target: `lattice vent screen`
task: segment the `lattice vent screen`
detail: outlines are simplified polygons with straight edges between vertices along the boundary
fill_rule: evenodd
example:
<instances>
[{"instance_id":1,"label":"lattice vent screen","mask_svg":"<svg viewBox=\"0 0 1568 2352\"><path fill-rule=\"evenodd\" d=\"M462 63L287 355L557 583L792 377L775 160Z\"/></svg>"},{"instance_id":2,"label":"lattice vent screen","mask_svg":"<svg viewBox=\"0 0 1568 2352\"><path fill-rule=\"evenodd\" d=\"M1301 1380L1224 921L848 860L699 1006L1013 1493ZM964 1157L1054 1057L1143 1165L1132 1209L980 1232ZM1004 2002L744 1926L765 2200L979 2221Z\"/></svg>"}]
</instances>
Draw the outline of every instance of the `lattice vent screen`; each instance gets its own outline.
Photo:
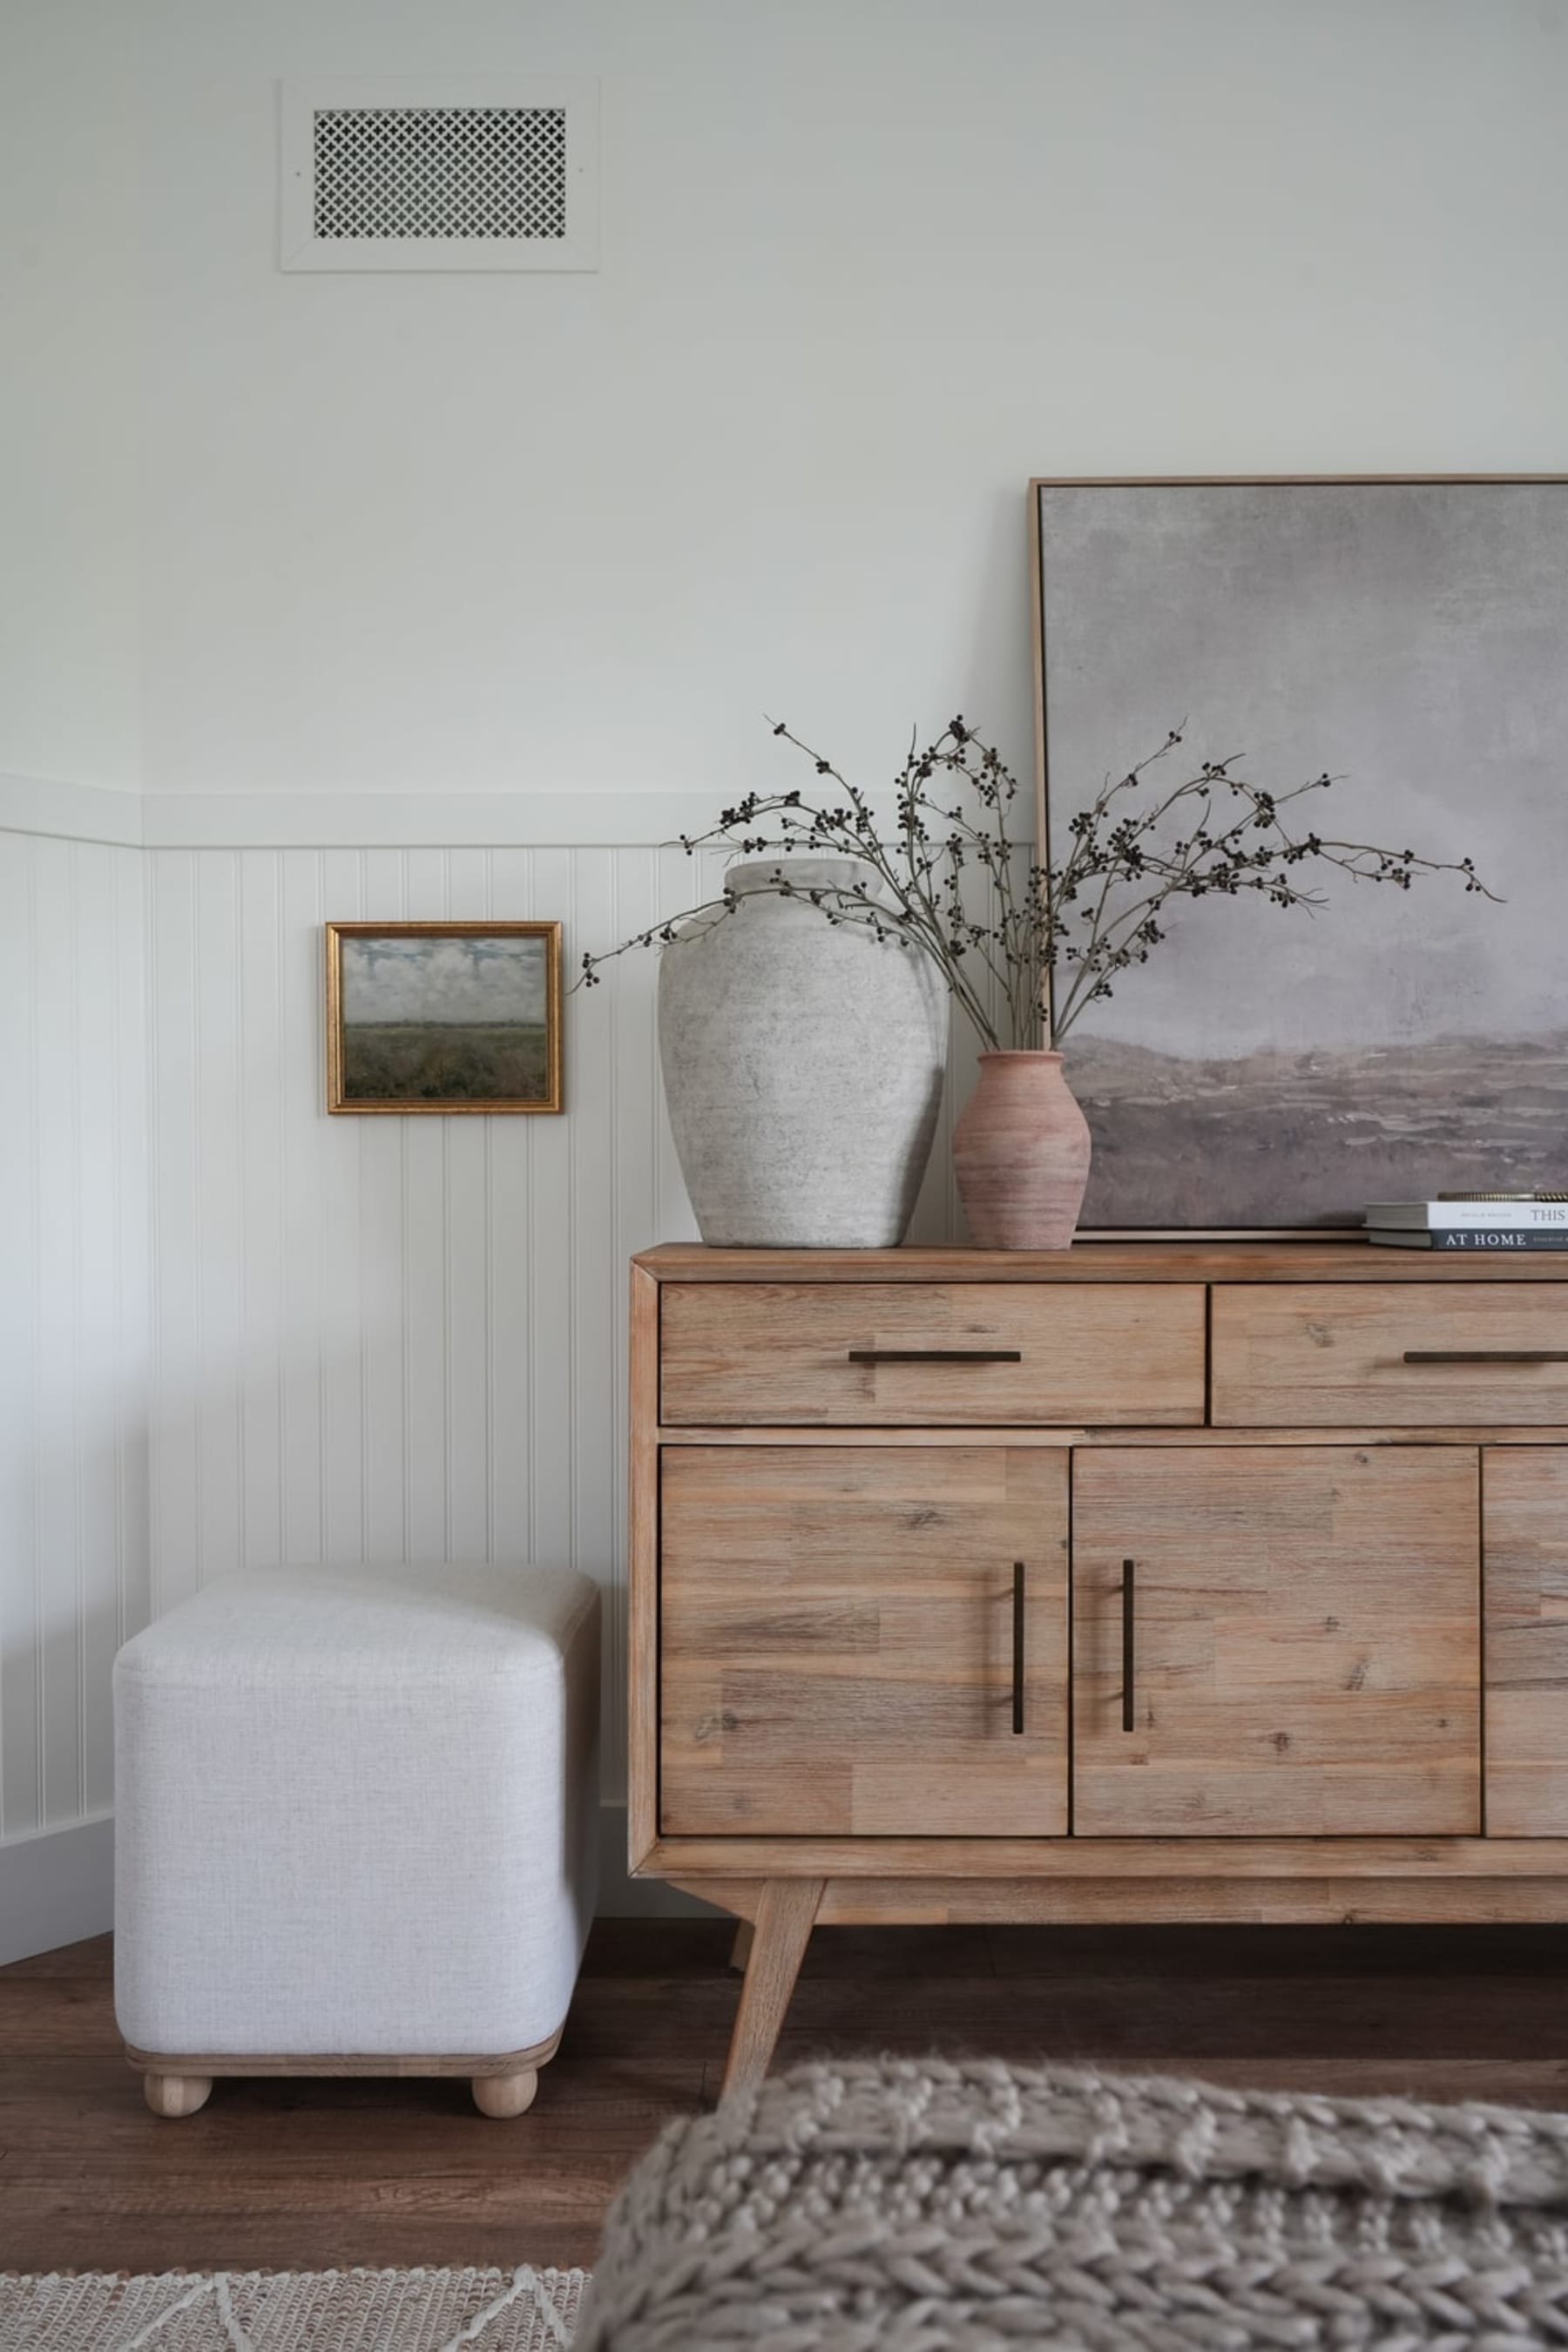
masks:
<instances>
[{"instance_id":1,"label":"lattice vent screen","mask_svg":"<svg viewBox=\"0 0 1568 2352\"><path fill-rule=\"evenodd\" d=\"M563 238L567 230L566 116L563 107L324 108L314 112L313 227L318 238Z\"/></svg>"},{"instance_id":2,"label":"lattice vent screen","mask_svg":"<svg viewBox=\"0 0 1568 2352\"><path fill-rule=\"evenodd\" d=\"M281 260L284 268L327 269L465 268L591 269L596 267L597 92L591 81L509 82L481 79L434 88L411 79L283 85Z\"/></svg>"}]
</instances>

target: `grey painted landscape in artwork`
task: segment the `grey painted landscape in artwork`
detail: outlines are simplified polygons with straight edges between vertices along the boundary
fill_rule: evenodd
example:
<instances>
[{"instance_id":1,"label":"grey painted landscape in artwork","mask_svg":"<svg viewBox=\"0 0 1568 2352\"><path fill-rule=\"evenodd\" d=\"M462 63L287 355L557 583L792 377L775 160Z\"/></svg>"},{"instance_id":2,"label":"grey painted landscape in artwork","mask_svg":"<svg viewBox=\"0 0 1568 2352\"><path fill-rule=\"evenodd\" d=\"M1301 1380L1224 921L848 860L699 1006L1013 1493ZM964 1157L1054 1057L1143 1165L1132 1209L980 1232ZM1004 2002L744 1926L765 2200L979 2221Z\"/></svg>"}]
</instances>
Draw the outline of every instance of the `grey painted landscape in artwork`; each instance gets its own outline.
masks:
<instances>
[{"instance_id":1,"label":"grey painted landscape in artwork","mask_svg":"<svg viewBox=\"0 0 1568 2352\"><path fill-rule=\"evenodd\" d=\"M545 1101L549 1092L549 963L546 941L540 936L412 937L388 934L344 937L342 943L343 1091L348 1101L468 1104Z\"/></svg>"},{"instance_id":2,"label":"grey painted landscape in artwork","mask_svg":"<svg viewBox=\"0 0 1568 2352\"><path fill-rule=\"evenodd\" d=\"M1059 850L1072 813L1186 722L1179 760L1229 758L1254 782L1278 792L1328 770L1339 782L1307 803L1300 827L1447 860L1469 855L1502 904L1466 893L1451 877L1419 877L1409 893L1331 875L1316 913L1229 898L1180 905L1164 942L1068 1035L1067 1072L1090 1121L1095 1150L1087 1225L1272 1226L1358 1223L1366 1202L1451 1191L1568 1187L1568 484L1499 482L1041 486L1043 665L1049 831Z\"/></svg>"}]
</instances>

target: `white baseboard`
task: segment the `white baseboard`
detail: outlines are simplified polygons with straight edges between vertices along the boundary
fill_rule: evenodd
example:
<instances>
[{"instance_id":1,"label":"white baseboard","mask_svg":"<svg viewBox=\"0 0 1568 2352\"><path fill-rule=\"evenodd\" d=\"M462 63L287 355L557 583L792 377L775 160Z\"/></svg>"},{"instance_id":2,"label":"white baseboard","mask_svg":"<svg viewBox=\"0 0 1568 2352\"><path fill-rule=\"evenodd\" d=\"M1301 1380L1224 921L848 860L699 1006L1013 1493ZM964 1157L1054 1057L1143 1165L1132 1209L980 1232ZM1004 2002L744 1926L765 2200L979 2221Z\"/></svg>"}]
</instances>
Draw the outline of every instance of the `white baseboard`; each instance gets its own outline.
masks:
<instances>
[{"instance_id":1,"label":"white baseboard","mask_svg":"<svg viewBox=\"0 0 1568 2352\"><path fill-rule=\"evenodd\" d=\"M0 1966L109 1931L113 1923L113 1817L105 1815L0 1844Z\"/></svg>"},{"instance_id":2,"label":"white baseboard","mask_svg":"<svg viewBox=\"0 0 1568 2352\"><path fill-rule=\"evenodd\" d=\"M0 1965L110 1931L113 1916L113 1820L109 1815L0 1844ZM601 1873L598 1914L609 1917L697 1917L721 1916L692 1896L656 1881L633 1881L626 1872L626 1814L624 1805L601 1807Z\"/></svg>"}]
</instances>

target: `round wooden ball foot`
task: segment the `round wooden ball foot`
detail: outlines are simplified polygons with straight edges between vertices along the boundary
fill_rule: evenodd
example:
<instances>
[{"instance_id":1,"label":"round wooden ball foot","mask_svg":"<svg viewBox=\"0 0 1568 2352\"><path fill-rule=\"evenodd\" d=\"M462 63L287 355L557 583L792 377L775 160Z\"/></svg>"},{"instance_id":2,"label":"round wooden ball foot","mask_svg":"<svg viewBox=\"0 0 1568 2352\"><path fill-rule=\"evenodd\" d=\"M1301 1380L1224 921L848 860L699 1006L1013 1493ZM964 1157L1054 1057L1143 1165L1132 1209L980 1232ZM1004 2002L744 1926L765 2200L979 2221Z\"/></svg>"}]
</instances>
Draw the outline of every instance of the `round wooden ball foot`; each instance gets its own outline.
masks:
<instances>
[{"instance_id":1,"label":"round wooden ball foot","mask_svg":"<svg viewBox=\"0 0 1568 2352\"><path fill-rule=\"evenodd\" d=\"M486 2116L500 2119L513 2118L525 2113L533 2103L538 2086L538 2074L536 2070L524 2070L513 2074L496 2075L477 2075L471 2078L472 2097L479 2111Z\"/></svg>"},{"instance_id":2,"label":"round wooden ball foot","mask_svg":"<svg viewBox=\"0 0 1568 2352\"><path fill-rule=\"evenodd\" d=\"M204 2106L212 2093L212 2078L196 2075L178 2075L147 2072L142 2076L145 2104L153 2114L165 2118L180 2118L193 2115Z\"/></svg>"}]
</instances>

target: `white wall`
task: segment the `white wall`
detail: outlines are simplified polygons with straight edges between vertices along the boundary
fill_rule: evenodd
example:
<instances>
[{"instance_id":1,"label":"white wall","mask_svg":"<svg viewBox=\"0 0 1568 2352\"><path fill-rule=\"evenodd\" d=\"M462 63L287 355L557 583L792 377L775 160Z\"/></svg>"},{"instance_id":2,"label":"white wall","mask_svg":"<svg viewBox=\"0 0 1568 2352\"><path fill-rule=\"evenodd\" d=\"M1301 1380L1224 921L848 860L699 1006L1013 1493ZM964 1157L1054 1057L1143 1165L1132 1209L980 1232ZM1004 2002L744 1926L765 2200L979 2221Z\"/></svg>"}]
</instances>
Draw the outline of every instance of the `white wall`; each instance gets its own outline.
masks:
<instances>
[{"instance_id":1,"label":"white wall","mask_svg":"<svg viewBox=\"0 0 1568 2352\"><path fill-rule=\"evenodd\" d=\"M1023 483L1030 472L1543 469L1568 465L1568 310L1558 298L1568 172L1566 0L13 0L5 13L6 419L0 449L0 823L133 845L5 841L5 1076L30 1119L0 1123L8 1421L0 1712L5 1837L91 1818L106 1801L102 1665L109 1628L142 1609L145 1525L158 1600L236 1559L483 1547L620 1565L622 1263L633 1247L689 1229L657 1106L647 969L571 1009L570 1112L561 1121L329 1122L320 1115L316 928L323 916L476 909L563 914L571 955L688 893L685 862L647 848L737 791L794 775L760 714L781 713L863 776L885 774L908 734L962 708L1026 765L1030 730ZM605 95L603 268L593 276L283 276L275 269L276 83L280 75L425 70L594 74ZM148 1150L142 1150L132 903L146 880ZM149 1232L157 1361L142 1389L129 1381ZM139 1517L134 1397L151 1415L149 1508ZM117 1334L112 1409L94 1370L111 1297ZM112 872L121 928L110 984L99 897ZM112 1418L124 1478L110 1509L101 1433ZM921 1210L928 1236L949 1217L945 1162ZM121 1082L118 1136L100 1130L110 1065Z\"/></svg>"},{"instance_id":2,"label":"white wall","mask_svg":"<svg viewBox=\"0 0 1568 2352\"><path fill-rule=\"evenodd\" d=\"M141 694L139 591L142 444L138 224L138 86L134 41L138 9L104 0L5 0L0 10L0 772L134 793L140 783Z\"/></svg>"},{"instance_id":3,"label":"white wall","mask_svg":"<svg viewBox=\"0 0 1568 2352\"><path fill-rule=\"evenodd\" d=\"M1022 484L1030 472L1550 468L1563 462L1568 310L1556 297L1567 173L1568 16L1561 0L445 0L438 9L373 0L157 0L143 14L146 783L151 791L716 789L780 772L760 714L777 712L868 773L887 768L910 729L963 709L1024 757L1030 739ZM355 68L582 71L604 83L603 267L592 276L282 276L275 270L276 78Z\"/></svg>"}]
</instances>

